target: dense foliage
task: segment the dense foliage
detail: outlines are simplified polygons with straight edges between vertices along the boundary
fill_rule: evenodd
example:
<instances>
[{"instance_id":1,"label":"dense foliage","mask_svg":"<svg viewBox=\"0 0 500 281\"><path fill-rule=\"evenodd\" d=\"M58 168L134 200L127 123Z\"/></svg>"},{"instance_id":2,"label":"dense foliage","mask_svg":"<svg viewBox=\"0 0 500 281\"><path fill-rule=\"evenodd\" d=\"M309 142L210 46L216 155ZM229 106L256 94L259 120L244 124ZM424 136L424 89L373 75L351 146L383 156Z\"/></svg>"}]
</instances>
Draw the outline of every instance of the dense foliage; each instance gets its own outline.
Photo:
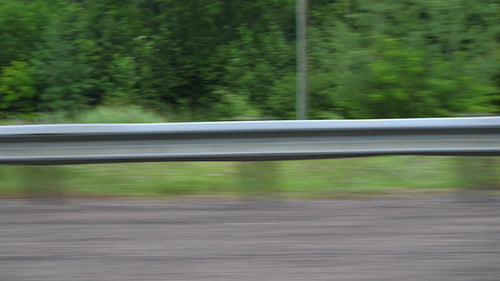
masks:
<instances>
[{"instance_id":1,"label":"dense foliage","mask_svg":"<svg viewBox=\"0 0 500 281\"><path fill-rule=\"evenodd\" d=\"M195 0L185 1L163 0L1 0L0 8L0 119L15 116L35 119L38 113L63 112L74 115L83 110L100 105L137 105L161 112L189 112L191 119L215 120L244 118L294 119L295 109L295 4L293 0ZM309 118L380 118L446 116L500 113L500 0L379 0L310 0L308 33L310 81L309 86Z\"/></svg>"}]
</instances>

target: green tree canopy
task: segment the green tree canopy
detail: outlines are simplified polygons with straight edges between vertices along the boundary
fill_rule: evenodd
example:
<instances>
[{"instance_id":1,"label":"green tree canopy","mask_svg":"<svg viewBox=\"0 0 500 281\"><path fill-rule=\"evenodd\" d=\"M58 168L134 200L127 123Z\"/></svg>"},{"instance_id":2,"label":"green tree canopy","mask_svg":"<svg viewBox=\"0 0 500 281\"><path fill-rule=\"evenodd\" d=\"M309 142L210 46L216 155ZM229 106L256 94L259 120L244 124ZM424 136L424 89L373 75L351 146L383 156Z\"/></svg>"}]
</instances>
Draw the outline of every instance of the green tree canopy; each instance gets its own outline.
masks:
<instances>
[{"instance_id":1,"label":"green tree canopy","mask_svg":"<svg viewBox=\"0 0 500 281\"><path fill-rule=\"evenodd\" d=\"M171 0L97 1L47 0L5 0L0 2L0 108L2 116L41 112L69 112L76 115L80 109L102 105L137 105L159 111L185 112L191 118L210 120L253 118L292 119L295 114L295 2L287 0L258 0L254 1L210 0L176 1ZM446 116L500 113L500 2L496 0L412 0L390 1L355 0L314 0L309 5L308 47L309 61L309 118L384 118Z\"/></svg>"}]
</instances>

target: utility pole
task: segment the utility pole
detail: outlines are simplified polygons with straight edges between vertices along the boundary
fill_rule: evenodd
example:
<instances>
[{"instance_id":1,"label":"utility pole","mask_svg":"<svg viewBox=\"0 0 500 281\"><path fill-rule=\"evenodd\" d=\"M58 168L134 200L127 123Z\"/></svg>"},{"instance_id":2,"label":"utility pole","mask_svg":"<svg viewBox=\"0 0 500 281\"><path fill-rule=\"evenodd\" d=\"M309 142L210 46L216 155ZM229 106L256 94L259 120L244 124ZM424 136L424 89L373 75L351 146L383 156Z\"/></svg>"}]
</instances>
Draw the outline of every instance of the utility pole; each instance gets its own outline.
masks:
<instances>
[{"instance_id":1,"label":"utility pole","mask_svg":"<svg viewBox=\"0 0 500 281\"><path fill-rule=\"evenodd\" d=\"M307 118L307 71L308 73L307 64L307 34L306 30L307 22L307 0L296 0L296 32L297 48L296 52L297 62L297 72L296 77L297 81L296 102L296 119L302 120Z\"/></svg>"}]
</instances>

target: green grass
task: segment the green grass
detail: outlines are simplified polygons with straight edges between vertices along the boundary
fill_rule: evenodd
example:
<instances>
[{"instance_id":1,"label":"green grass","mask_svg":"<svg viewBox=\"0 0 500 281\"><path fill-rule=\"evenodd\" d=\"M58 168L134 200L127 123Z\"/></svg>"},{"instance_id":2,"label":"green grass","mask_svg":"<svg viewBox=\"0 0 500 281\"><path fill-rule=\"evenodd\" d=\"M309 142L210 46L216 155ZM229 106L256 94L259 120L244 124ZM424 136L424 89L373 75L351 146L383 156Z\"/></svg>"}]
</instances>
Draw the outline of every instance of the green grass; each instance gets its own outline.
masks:
<instances>
[{"instance_id":1,"label":"green grass","mask_svg":"<svg viewBox=\"0 0 500 281\"><path fill-rule=\"evenodd\" d=\"M380 157L270 162L192 162L170 163L139 163L51 166L36 167L26 166L0 166L0 196L26 196L32 193L39 194L63 193L67 196L144 197L163 198L185 196L226 198L249 197L268 197L276 195L288 198L331 198L349 196L369 196L413 191L434 192L460 187L463 176L457 165L457 158L449 157L394 156L390 157ZM496 182L498 182L498 158L492 158L497 162L495 166Z\"/></svg>"}]
</instances>

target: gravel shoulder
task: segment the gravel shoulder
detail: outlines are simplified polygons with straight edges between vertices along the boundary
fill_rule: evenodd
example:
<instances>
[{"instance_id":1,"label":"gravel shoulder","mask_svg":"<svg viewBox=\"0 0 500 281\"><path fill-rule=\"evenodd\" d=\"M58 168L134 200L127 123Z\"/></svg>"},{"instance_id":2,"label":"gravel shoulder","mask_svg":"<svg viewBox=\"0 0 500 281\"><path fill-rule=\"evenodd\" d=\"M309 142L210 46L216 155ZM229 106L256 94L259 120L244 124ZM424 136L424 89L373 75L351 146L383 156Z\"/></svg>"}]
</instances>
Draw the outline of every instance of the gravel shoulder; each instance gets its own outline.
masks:
<instances>
[{"instance_id":1,"label":"gravel shoulder","mask_svg":"<svg viewBox=\"0 0 500 281\"><path fill-rule=\"evenodd\" d=\"M408 199L393 199L255 202L245 201L172 201L142 200L78 200L56 201L28 200L0 200L0 280L52 280L288 280L455 280L499 280L500 271L500 197L486 200L465 200L455 195L440 195Z\"/></svg>"}]
</instances>

